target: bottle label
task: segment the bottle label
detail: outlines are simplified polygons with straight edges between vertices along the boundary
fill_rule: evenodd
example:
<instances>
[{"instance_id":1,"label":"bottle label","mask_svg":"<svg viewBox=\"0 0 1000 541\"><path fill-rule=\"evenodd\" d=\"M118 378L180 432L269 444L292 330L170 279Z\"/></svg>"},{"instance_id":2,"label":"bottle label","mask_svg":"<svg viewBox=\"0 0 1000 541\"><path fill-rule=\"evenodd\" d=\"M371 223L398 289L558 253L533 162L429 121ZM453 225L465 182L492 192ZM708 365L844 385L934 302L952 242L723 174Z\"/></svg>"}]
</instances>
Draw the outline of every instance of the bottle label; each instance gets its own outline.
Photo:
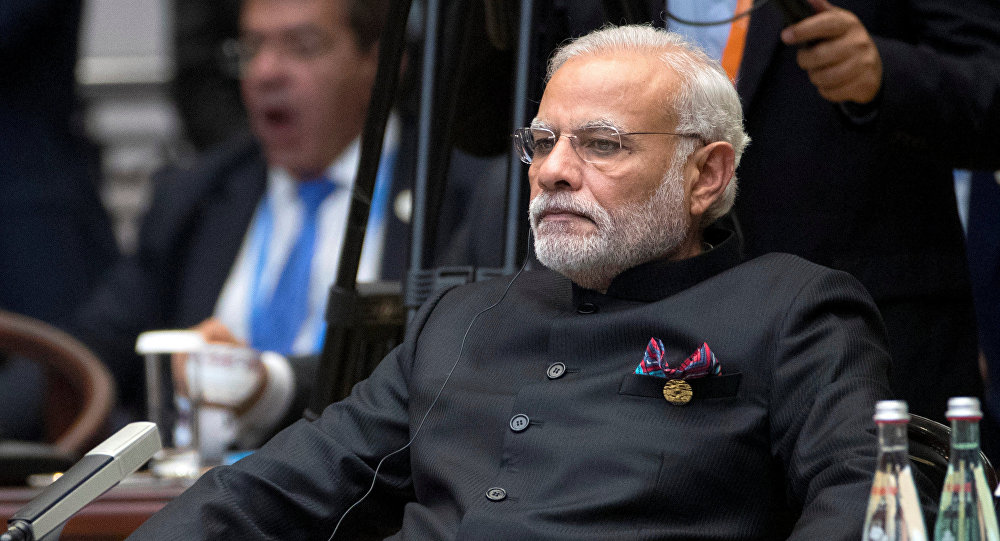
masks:
<instances>
[{"instance_id":1,"label":"bottle label","mask_svg":"<svg viewBox=\"0 0 1000 541\"><path fill-rule=\"evenodd\" d=\"M873 484L871 491L871 495L878 497L891 496L895 496L898 492L898 488L893 485L886 486L882 485Z\"/></svg>"},{"instance_id":2,"label":"bottle label","mask_svg":"<svg viewBox=\"0 0 1000 541\"><path fill-rule=\"evenodd\" d=\"M969 480L965 482L946 482L943 489L944 492L953 493L972 493L972 484Z\"/></svg>"}]
</instances>

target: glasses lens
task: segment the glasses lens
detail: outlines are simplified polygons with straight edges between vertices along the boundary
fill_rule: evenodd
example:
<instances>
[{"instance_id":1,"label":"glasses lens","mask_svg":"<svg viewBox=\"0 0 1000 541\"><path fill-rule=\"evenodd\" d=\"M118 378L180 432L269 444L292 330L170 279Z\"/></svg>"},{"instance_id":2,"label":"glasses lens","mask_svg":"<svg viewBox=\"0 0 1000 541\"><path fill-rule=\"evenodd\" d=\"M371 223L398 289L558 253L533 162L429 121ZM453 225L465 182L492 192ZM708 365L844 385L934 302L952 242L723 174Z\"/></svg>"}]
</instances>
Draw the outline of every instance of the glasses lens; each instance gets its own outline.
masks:
<instances>
[{"instance_id":1,"label":"glasses lens","mask_svg":"<svg viewBox=\"0 0 1000 541\"><path fill-rule=\"evenodd\" d=\"M519 128L514 132L513 137L514 148L515 148L521 161L526 164L531 164L533 157L531 143L531 132L530 128Z\"/></svg>"},{"instance_id":2,"label":"glasses lens","mask_svg":"<svg viewBox=\"0 0 1000 541\"><path fill-rule=\"evenodd\" d=\"M614 127L596 127L583 129L566 136L577 154L583 161L597 165L608 165L616 161L622 154L622 143L620 134ZM556 145L558 137L553 131L545 128L528 128L517 129L513 135L514 146L522 162L529 164L536 160L544 159L550 153Z\"/></svg>"},{"instance_id":3,"label":"glasses lens","mask_svg":"<svg viewBox=\"0 0 1000 541\"><path fill-rule=\"evenodd\" d=\"M598 165L608 164L616 160L621 154L622 147L620 134L614 127L597 127L579 130L576 134L576 149L581 158L586 162Z\"/></svg>"},{"instance_id":4,"label":"glasses lens","mask_svg":"<svg viewBox=\"0 0 1000 541\"><path fill-rule=\"evenodd\" d=\"M533 159L544 159L555 145L557 136L550 130L543 128L528 128L528 136L526 140L526 146Z\"/></svg>"}]
</instances>

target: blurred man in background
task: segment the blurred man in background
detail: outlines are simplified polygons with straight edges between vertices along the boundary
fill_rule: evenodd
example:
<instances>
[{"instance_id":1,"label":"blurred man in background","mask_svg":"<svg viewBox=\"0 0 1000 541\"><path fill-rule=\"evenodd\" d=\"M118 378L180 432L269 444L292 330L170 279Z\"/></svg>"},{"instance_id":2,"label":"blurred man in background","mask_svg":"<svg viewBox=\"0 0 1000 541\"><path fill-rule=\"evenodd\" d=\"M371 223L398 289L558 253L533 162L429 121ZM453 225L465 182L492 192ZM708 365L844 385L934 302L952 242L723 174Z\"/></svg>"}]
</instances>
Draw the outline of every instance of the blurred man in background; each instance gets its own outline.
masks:
<instances>
[{"instance_id":1,"label":"blurred man in background","mask_svg":"<svg viewBox=\"0 0 1000 541\"><path fill-rule=\"evenodd\" d=\"M359 155L359 139L377 66L378 39L388 2L364 0L245 0L240 16L241 88L254 136L231 140L201 158L192 168L159 176L136 254L119 262L112 276L100 286L78 316L78 333L111 368L121 386L124 405L134 416L142 404L142 364L132 352L137 334L149 329L190 327L203 322L217 332L255 348L290 355L316 354L322 342L327 291L335 276ZM397 276L401 271L406 225L388 209L392 172L398 145L398 126L390 120L379 179L371 197L373 204L359 274L362 281ZM274 403L269 412L285 411Z\"/></svg>"}]
</instances>

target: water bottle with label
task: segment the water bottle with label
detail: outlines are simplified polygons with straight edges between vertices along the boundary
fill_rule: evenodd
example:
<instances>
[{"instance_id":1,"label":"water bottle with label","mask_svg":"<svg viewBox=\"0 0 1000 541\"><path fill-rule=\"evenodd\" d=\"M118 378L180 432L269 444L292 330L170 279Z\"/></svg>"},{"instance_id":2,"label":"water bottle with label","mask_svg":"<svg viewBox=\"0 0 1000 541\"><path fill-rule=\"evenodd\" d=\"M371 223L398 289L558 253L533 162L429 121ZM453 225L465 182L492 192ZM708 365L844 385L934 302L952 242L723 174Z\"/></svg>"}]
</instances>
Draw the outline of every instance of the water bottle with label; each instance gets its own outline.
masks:
<instances>
[{"instance_id":1,"label":"water bottle with label","mask_svg":"<svg viewBox=\"0 0 1000 541\"><path fill-rule=\"evenodd\" d=\"M980 451L979 422L982 416L979 400L971 397L954 397L949 400L946 416L952 424L950 457L934 532L934 541L1000 541L993 498L987 483Z\"/></svg>"},{"instance_id":2,"label":"water bottle with label","mask_svg":"<svg viewBox=\"0 0 1000 541\"><path fill-rule=\"evenodd\" d=\"M878 428L879 446L877 465L867 509L862 537L862 541L927 541L927 535L908 456L907 426L909 421L907 404L902 401L879 401L876 406L875 421Z\"/></svg>"}]
</instances>

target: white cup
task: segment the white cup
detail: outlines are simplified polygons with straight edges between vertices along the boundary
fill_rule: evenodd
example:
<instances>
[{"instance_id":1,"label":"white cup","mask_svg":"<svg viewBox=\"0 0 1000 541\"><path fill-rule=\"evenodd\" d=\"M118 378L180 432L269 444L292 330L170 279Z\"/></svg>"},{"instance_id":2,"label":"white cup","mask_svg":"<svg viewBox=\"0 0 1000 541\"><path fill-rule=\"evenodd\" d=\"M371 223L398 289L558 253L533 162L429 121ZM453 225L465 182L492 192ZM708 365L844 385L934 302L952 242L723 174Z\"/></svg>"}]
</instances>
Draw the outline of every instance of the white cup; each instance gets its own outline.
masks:
<instances>
[{"instance_id":1,"label":"white cup","mask_svg":"<svg viewBox=\"0 0 1000 541\"><path fill-rule=\"evenodd\" d=\"M151 460L151 472L160 477L196 478L204 469L221 463L224 454L236 435L236 416L252 403L263 386L263 371L259 352L253 349L219 344L206 344L198 331L153 331L140 336L137 349L146 359L148 414L150 420L157 423L166 440L165 449Z\"/></svg>"}]
</instances>

